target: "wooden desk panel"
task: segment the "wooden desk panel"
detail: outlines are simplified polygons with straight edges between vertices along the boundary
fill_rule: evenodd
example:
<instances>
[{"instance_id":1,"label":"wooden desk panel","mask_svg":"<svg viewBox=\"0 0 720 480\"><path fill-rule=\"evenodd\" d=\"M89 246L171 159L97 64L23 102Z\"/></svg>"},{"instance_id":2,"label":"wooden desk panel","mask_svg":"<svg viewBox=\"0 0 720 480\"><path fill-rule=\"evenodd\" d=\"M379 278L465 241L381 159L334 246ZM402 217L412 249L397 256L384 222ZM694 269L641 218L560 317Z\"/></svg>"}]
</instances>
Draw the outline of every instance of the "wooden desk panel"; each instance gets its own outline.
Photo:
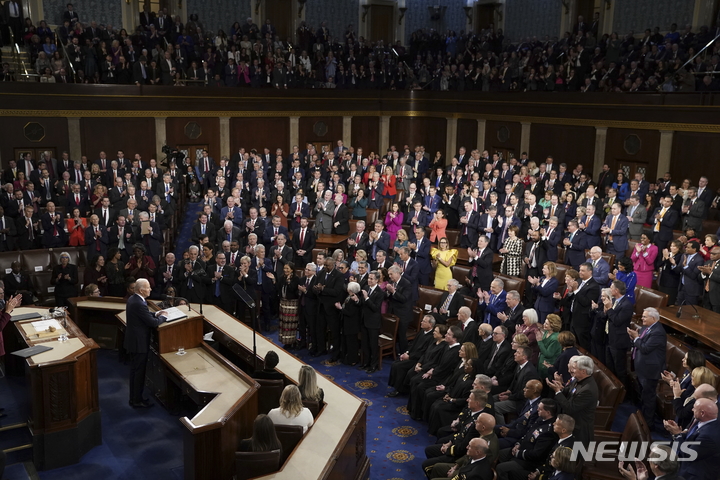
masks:
<instances>
[{"instance_id":1,"label":"wooden desk panel","mask_svg":"<svg viewBox=\"0 0 720 480\"><path fill-rule=\"evenodd\" d=\"M53 349L25 359L24 363L28 372L31 407L31 415L28 421L33 437L33 462L40 471L78 463L83 455L92 448L102 443L96 358L96 352L100 347L91 339L86 337L69 317L66 321L66 330L70 338L65 342L60 342L55 338L37 338L30 324L40 319L15 322L13 340L18 347L41 345L49 346ZM40 307L21 307L14 310L13 314L34 313L46 314L48 309Z\"/></svg>"},{"instance_id":2,"label":"wooden desk panel","mask_svg":"<svg viewBox=\"0 0 720 480\"><path fill-rule=\"evenodd\" d=\"M348 235L333 235L319 234L316 239L316 248L320 248L324 249L329 250L330 254L336 249L347 250L347 243Z\"/></svg>"},{"instance_id":3,"label":"wooden desk panel","mask_svg":"<svg viewBox=\"0 0 720 480\"><path fill-rule=\"evenodd\" d=\"M680 318L676 316L678 309L677 307L663 307L658 309L661 322L691 337L708 346L720 351L720 314L711 311L698 306L696 307L701 319L694 319L695 312L691 305L683 306Z\"/></svg>"},{"instance_id":4,"label":"wooden desk panel","mask_svg":"<svg viewBox=\"0 0 720 480\"><path fill-rule=\"evenodd\" d=\"M261 478L265 479L314 480L332 478L363 479L369 476L369 462L365 449L366 421L366 403L319 373L317 377L318 386L324 390L326 404L315 423L309 430L281 471ZM252 352L252 329L243 323L214 306L204 306L204 316L211 328L223 334L215 337L227 336L245 349L251 358ZM258 334L256 338L258 355L263 358L269 350L273 350L279 355L279 363L277 369L294 381L298 382L300 369L305 363L273 343L270 339Z\"/></svg>"}]
</instances>

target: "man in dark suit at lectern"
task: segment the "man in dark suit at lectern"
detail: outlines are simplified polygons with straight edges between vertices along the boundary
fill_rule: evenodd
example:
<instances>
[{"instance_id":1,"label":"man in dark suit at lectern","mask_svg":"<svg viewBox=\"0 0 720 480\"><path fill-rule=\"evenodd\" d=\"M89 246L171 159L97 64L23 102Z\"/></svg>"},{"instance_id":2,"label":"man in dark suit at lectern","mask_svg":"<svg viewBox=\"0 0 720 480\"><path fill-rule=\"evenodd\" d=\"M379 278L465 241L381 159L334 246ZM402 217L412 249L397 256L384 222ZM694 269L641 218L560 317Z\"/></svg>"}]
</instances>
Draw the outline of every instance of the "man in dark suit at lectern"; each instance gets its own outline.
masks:
<instances>
[{"instance_id":1,"label":"man in dark suit at lectern","mask_svg":"<svg viewBox=\"0 0 720 480\"><path fill-rule=\"evenodd\" d=\"M150 342L151 329L157 327L167 320L166 311L159 311L152 314L148 308L146 300L151 295L151 288L147 279L137 279L135 287L135 294L128 299L126 313L127 323L124 347L131 356L130 381L130 392L129 405L134 408L147 408L154 404L143 396L146 367Z\"/></svg>"}]
</instances>

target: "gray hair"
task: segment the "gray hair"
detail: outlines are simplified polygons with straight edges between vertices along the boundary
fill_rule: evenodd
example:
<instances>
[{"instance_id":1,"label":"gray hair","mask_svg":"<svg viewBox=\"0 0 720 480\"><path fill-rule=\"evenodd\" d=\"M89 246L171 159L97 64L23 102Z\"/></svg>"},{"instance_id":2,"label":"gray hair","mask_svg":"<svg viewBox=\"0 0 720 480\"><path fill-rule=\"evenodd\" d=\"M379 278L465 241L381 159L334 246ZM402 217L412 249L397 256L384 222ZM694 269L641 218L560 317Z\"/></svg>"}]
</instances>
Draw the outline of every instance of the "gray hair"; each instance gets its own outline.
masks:
<instances>
[{"instance_id":1,"label":"gray hair","mask_svg":"<svg viewBox=\"0 0 720 480\"><path fill-rule=\"evenodd\" d=\"M349 282L346 290L352 294L358 294L361 289L360 285L356 282Z\"/></svg>"},{"instance_id":2,"label":"gray hair","mask_svg":"<svg viewBox=\"0 0 720 480\"><path fill-rule=\"evenodd\" d=\"M363 220L359 220L356 224L357 226L361 226L365 227L365 221Z\"/></svg>"},{"instance_id":3,"label":"gray hair","mask_svg":"<svg viewBox=\"0 0 720 480\"><path fill-rule=\"evenodd\" d=\"M611 289L609 288L602 288L601 291L601 295L604 295L608 297L608 298L612 298Z\"/></svg>"},{"instance_id":4,"label":"gray hair","mask_svg":"<svg viewBox=\"0 0 720 480\"><path fill-rule=\"evenodd\" d=\"M491 283L491 284L493 283L497 285L502 289L504 289L504 282L503 280L499 278L495 278Z\"/></svg>"},{"instance_id":5,"label":"gray hair","mask_svg":"<svg viewBox=\"0 0 720 480\"><path fill-rule=\"evenodd\" d=\"M492 379L486 375L482 374L477 374L479 375L476 375L475 379L480 386L484 389L489 391L492 387Z\"/></svg>"},{"instance_id":6,"label":"gray hair","mask_svg":"<svg viewBox=\"0 0 720 480\"><path fill-rule=\"evenodd\" d=\"M516 300L520 301L521 297L519 293L515 290L512 290L507 292L506 297L510 297Z\"/></svg>"},{"instance_id":7,"label":"gray hair","mask_svg":"<svg viewBox=\"0 0 720 480\"><path fill-rule=\"evenodd\" d=\"M228 220L227 220L223 223L223 227L227 227L229 224L232 228L232 221Z\"/></svg>"},{"instance_id":8,"label":"gray hair","mask_svg":"<svg viewBox=\"0 0 720 480\"><path fill-rule=\"evenodd\" d=\"M656 321L659 321L659 313L657 309L653 307L649 307L644 309L644 313L646 313Z\"/></svg>"},{"instance_id":9,"label":"gray hair","mask_svg":"<svg viewBox=\"0 0 720 480\"><path fill-rule=\"evenodd\" d=\"M141 220L142 221L149 219L149 214L150 213L142 211L144 212L140 212L139 217Z\"/></svg>"},{"instance_id":10,"label":"gray hair","mask_svg":"<svg viewBox=\"0 0 720 480\"><path fill-rule=\"evenodd\" d=\"M372 271L368 273L379 282L381 278L381 274L379 271L375 270ZM433 319L434 321L434 318Z\"/></svg>"},{"instance_id":11,"label":"gray hair","mask_svg":"<svg viewBox=\"0 0 720 480\"><path fill-rule=\"evenodd\" d=\"M648 461L656 466L664 474L661 476L671 476L679 471L679 463L677 459L677 455L671 448L666 445L660 445L656 444L651 447L650 451L651 455L648 456Z\"/></svg>"},{"instance_id":12,"label":"gray hair","mask_svg":"<svg viewBox=\"0 0 720 480\"><path fill-rule=\"evenodd\" d=\"M318 268L316 264L312 262L309 263L305 265L307 266L304 268L312 270L313 272L317 272L317 268Z\"/></svg>"},{"instance_id":13,"label":"gray hair","mask_svg":"<svg viewBox=\"0 0 720 480\"><path fill-rule=\"evenodd\" d=\"M264 253L265 249L265 246L261 244L258 244L255 249L257 250L255 251L260 251L261 249Z\"/></svg>"},{"instance_id":14,"label":"gray hair","mask_svg":"<svg viewBox=\"0 0 720 480\"><path fill-rule=\"evenodd\" d=\"M451 285L459 288L460 286L460 282L457 280L453 278L448 281L448 285Z\"/></svg>"},{"instance_id":15,"label":"gray hair","mask_svg":"<svg viewBox=\"0 0 720 480\"><path fill-rule=\"evenodd\" d=\"M400 267L396 265L392 265L392 266L388 268L388 272L391 273L401 273L402 271Z\"/></svg>"},{"instance_id":16,"label":"gray hair","mask_svg":"<svg viewBox=\"0 0 720 480\"><path fill-rule=\"evenodd\" d=\"M534 324L538 323L538 315L535 309L531 308L523 311L523 317L527 316L531 323Z\"/></svg>"},{"instance_id":17,"label":"gray hair","mask_svg":"<svg viewBox=\"0 0 720 480\"><path fill-rule=\"evenodd\" d=\"M587 375L591 375L594 373L595 367L594 361L588 356L583 355L578 357L576 364L577 369L585 371Z\"/></svg>"},{"instance_id":18,"label":"gray hair","mask_svg":"<svg viewBox=\"0 0 720 480\"><path fill-rule=\"evenodd\" d=\"M199 248L195 245L191 245L188 249L189 252L192 251L198 252L199 254Z\"/></svg>"}]
</instances>

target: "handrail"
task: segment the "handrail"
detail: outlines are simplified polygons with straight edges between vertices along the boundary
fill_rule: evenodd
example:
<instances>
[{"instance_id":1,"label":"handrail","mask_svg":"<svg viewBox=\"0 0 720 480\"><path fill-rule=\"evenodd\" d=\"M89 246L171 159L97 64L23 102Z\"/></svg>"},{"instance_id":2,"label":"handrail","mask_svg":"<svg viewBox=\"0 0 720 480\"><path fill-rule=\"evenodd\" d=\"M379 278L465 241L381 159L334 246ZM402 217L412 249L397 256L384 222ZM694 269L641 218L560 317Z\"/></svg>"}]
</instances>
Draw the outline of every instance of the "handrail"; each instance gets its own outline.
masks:
<instances>
[{"instance_id":1,"label":"handrail","mask_svg":"<svg viewBox=\"0 0 720 480\"><path fill-rule=\"evenodd\" d=\"M20 66L22 68L22 72L17 75L19 76L29 77L37 75L29 74L26 66L24 60L20 56L20 49L19 45L15 41L14 33L12 29L9 25L7 26L10 36L10 40L12 53L15 60L16 66Z\"/></svg>"},{"instance_id":2,"label":"handrail","mask_svg":"<svg viewBox=\"0 0 720 480\"><path fill-rule=\"evenodd\" d=\"M684 69L687 65L694 61L694 59L702 53L709 47L719 38L720 38L720 30L718 30L718 32L714 38L710 41L691 58L686 61L681 67L679 70L680 70Z\"/></svg>"},{"instance_id":3,"label":"handrail","mask_svg":"<svg viewBox=\"0 0 720 480\"><path fill-rule=\"evenodd\" d=\"M66 61L66 63L69 67L72 75L73 80L77 80L77 72L76 72L73 64L70 60L65 44L60 40L59 27L55 29L56 44L59 44L62 49L63 57Z\"/></svg>"}]
</instances>

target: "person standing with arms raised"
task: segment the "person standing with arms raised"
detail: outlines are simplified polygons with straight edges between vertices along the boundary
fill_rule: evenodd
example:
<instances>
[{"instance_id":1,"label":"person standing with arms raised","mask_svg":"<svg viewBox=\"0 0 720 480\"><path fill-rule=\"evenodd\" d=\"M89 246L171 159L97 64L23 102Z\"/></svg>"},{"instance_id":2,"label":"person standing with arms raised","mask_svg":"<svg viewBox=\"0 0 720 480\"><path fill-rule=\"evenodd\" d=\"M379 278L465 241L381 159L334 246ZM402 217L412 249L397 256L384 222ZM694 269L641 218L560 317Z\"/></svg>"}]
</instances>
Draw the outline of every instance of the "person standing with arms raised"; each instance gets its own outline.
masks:
<instances>
[{"instance_id":1,"label":"person standing with arms raised","mask_svg":"<svg viewBox=\"0 0 720 480\"><path fill-rule=\"evenodd\" d=\"M163 310L152 314L148 308L146 299L150 296L151 292L150 282L146 279L137 279L135 287L135 294L128 299L126 312L127 324L124 347L131 356L130 381L130 390L129 405L134 408L147 408L153 406L153 403L143 397L146 367L150 342L150 333L152 328L156 328L167 320L167 312Z\"/></svg>"}]
</instances>

